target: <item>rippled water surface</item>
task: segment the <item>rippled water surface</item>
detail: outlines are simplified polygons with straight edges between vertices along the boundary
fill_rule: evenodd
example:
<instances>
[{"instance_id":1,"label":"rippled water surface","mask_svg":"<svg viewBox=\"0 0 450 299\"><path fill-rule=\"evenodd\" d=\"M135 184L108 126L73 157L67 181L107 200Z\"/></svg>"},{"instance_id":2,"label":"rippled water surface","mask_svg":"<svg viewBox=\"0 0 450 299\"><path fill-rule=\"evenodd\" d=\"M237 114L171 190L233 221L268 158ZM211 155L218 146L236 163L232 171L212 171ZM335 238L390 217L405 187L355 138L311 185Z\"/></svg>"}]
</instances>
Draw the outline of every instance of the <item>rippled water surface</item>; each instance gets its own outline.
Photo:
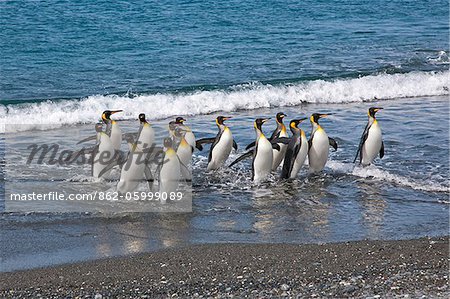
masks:
<instances>
[{"instance_id":1,"label":"rippled water surface","mask_svg":"<svg viewBox=\"0 0 450 299\"><path fill-rule=\"evenodd\" d=\"M0 220L2 231L2 259L5 269L11 269L84 259L133 253L193 243L226 242L273 242L310 243L365 239L399 239L448 234L449 197L448 180L449 167L448 146L448 117L449 103L447 97L420 97L359 104L311 104L282 108L289 118L301 117L317 112L333 112L333 117L322 120L322 125L331 137L335 138L339 145L338 151L330 153L330 159L324 172L318 175L309 175L305 167L296 181L280 182L276 172L267 183L253 185L250 179L250 161L245 162L232 169L226 168L206 175L207 152L196 152L194 158L193 213L103 214L40 214L2 213ZM45 171L37 174L13 165L15 160L10 161L7 154L7 168L6 185L21 181L20 188L22 192L32 192L37 185L32 181L37 177L42 188L53 188L55 183L47 179L60 179L80 190L93 190L101 184L113 191L116 181L94 182L89 178L89 167L74 167L70 169ZM385 107L377 116L384 132L385 157L368 168L355 167L352 163L359 138L366 121L366 109L371 105ZM233 118L228 123L242 151L244 146L254 138L252 120L259 116L272 116L281 109L258 109L232 113ZM68 130L29 131L13 135L25 140L38 133L42 141L72 144L76 142L68 134L81 138L92 134L92 125L80 125ZM214 115L193 116L187 121L199 138L215 135ZM166 127L167 120L153 122L159 139L167 134ZM137 130L137 121L125 121L120 123L125 133ZM274 126L274 122L264 125L268 134ZM301 126L309 135L310 125L305 123ZM239 153L233 153L231 159L237 157ZM147 185L140 185L142 191Z\"/></svg>"}]
</instances>

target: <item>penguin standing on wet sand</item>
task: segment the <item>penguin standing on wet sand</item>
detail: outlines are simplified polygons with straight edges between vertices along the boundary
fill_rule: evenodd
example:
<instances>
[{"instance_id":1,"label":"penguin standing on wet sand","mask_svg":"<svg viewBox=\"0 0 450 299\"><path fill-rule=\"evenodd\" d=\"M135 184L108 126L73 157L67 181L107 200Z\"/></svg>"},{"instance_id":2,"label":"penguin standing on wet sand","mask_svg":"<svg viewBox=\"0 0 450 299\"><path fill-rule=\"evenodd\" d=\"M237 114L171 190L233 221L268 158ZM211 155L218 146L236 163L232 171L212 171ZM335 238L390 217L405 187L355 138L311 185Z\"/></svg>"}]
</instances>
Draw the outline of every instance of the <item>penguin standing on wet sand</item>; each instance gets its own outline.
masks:
<instances>
[{"instance_id":1,"label":"penguin standing on wet sand","mask_svg":"<svg viewBox=\"0 0 450 299\"><path fill-rule=\"evenodd\" d=\"M230 119L231 117L218 116L216 119L216 124L218 127L219 131L214 138L205 138L201 139L196 142L196 146L199 150L203 149L203 144L207 144L212 143L209 154L208 162L207 171L214 170L220 168L225 162L227 160L232 149L233 148L237 149L238 148L237 144L234 140L230 129L224 123L224 121Z\"/></svg>"},{"instance_id":2,"label":"penguin standing on wet sand","mask_svg":"<svg viewBox=\"0 0 450 299\"><path fill-rule=\"evenodd\" d=\"M297 119L291 120L290 125L290 129L293 134L287 147L282 170L281 177L283 179L292 179L296 177L305 161L307 156L309 147L307 138L304 131L297 126L302 122L308 118L303 118L301 119Z\"/></svg>"},{"instance_id":3,"label":"penguin standing on wet sand","mask_svg":"<svg viewBox=\"0 0 450 299\"><path fill-rule=\"evenodd\" d=\"M308 156L310 172L314 173L319 172L323 169L328 159L329 149L330 144L336 151L338 146L336 142L333 138L329 138L324 129L318 123L319 119L326 117L332 114L325 114L315 113L311 115L310 120L312 126L312 130L310 138L308 142L309 146Z\"/></svg>"},{"instance_id":4,"label":"penguin standing on wet sand","mask_svg":"<svg viewBox=\"0 0 450 299\"><path fill-rule=\"evenodd\" d=\"M116 121L111 119L111 115L120 112L122 112L122 110L105 110L102 114L102 120L106 125L106 133L110 138L115 150L120 150L122 141L122 133L120 128Z\"/></svg>"},{"instance_id":5,"label":"penguin standing on wet sand","mask_svg":"<svg viewBox=\"0 0 450 299\"><path fill-rule=\"evenodd\" d=\"M376 112L384 108L376 107L371 107L368 111L368 122L361 137L357 153L353 162L355 163L359 155L359 162L364 166L370 165L379 153L381 159L384 155L384 144L382 140L382 134L380 126L375 116Z\"/></svg>"}]
</instances>

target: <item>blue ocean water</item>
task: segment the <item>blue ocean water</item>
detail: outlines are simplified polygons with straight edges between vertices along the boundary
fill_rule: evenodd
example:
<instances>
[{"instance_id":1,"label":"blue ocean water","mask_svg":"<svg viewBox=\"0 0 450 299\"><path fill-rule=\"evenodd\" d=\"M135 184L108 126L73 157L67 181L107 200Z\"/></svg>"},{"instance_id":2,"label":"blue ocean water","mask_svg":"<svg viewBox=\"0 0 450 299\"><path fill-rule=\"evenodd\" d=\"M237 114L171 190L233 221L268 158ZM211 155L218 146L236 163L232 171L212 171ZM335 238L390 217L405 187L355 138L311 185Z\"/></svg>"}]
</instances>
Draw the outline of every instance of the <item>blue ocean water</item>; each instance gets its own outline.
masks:
<instances>
[{"instance_id":1,"label":"blue ocean water","mask_svg":"<svg viewBox=\"0 0 450 299\"><path fill-rule=\"evenodd\" d=\"M341 1L322 0L306 1L179 1L66 1L0 1L0 8L0 103L29 100L76 99L97 94L151 93L199 90L221 88L254 81L279 84L319 79L356 77L369 74L440 70L448 69L449 20L448 1L391 1L383 0L365 1L361 0Z\"/></svg>"}]
</instances>

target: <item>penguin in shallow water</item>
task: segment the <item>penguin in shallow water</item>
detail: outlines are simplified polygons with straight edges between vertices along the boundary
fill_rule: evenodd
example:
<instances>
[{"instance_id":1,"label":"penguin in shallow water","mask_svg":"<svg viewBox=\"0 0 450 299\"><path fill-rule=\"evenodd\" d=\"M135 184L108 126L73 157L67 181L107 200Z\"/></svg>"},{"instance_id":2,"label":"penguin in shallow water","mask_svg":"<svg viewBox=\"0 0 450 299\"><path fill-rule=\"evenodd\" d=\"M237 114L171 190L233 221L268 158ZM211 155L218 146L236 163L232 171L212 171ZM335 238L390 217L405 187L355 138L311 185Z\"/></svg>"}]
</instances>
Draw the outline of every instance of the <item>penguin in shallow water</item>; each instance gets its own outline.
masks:
<instances>
[{"instance_id":1,"label":"penguin in shallow water","mask_svg":"<svg viewBox=\"0 0 450 299\"><path fill-rule=\"evenodd\" d=\"M203 144L207 144L212 143L209 154L208 161L207 171L214 170L220 168L227 160L232 149L233 148L238 149L237 143L234 140L230 128L224 124L224 121L230 119L231 117L218 116L216 119L216 124L219 130L216 136L212 138L205 138L201 139L196 142L196 146L199 150L203 149Z\"/></svg>"},{"instance_id":2,"label":"penguin in shallow water","mask_svg":"<svg viewBox=\"0 0 450 299\"><path fill-rule=\"evenodd\" d=\"M97 134L97 143L92 152L92 157L91 155L92 163L92 176L95 178L99 178L105 174L109 176L109 171L104 171L110 168L111 165L115 164L116 155L116 151L112 142L110 138L106 133L102 131L102 124L98 123L95 127ZM84 141L80 141L80 143Z\"/></svg>"},{"instance_id":3,"label":"penguin in shallow water","mask_svg":"<svg viewBox=\"0 0 450 299\"><path fill-rule=\"evenodd\" d=\"M174 129L177 127L181 127L185 132L185 136L184 136L189 145L193 148L196 146L196 140L195 136L190 127L183 123L187 120L182 117L178 117L173 121L169 122L169 132L171 137L175 140L174 135ZM173 144L174 148L177 148L178 144Z\"/></svg>"},{"instance_id":4,"label":"penguin in shallow water","mask_svg":"<svg viewBox=\"0 0 450 299\"><path fill-rule=\"evenodd\" d=\"M192 180L192 173L190 169L192 161L192 155L194 150L192 146L188 144L187 139L186 141L185 136L186 132L180 127L178 127L174 129L174 136L178 141L179 139L178 146L176 152L178 156L180 161L185 167L181 167L181 173L184 178L189 181Z\"/></svg>"},{"instance_id":5,"label":"penguin in shallow water","mask_svg":"<svg viewBox=\"0 0 450 299\"><path fill-rule=\"evenodd\" d=\"M159 169L159 192L165 192L169 193L171 192L175 192L178 187L181 176L181 164L179 159L173 146L173 142L171 138L164 138L164 156L162 164Z\"/></svg>"},{"instance_id":6,"label":"penguin in shallow water","mask_svg":"<svg viewBox=\"0 0 450 299\"><path fill-rule=\"evenodd\" d=\"M310 138L308 142L309 148L308 152L309 168L311 173L319 172L323 169L328 159L329 149L330 144L336 151L338 146L336 142L333 138L329 138L326 132L320 125L318 121L322 118L326 117L332 114L325 114L315 113L311 115L310 120L312 126L312 130Z\"/></svg>"},{"instance_id":7,"label":"penguin in shallow water","mask_svg":"<svg viewBox=\"0 0 450 299\"><path fill-rule=\"evenodd\" d=\"M137 132L136 143L137 147L141 150L151 147L154 145L155 133L152 127L148 121L147 122L146 117L144 113L140 113L138 117L140 122L140 127L138 133Z\"/></svg>"},{"instance_id":8,"label":"penguin in shallow water","mask_svg":"<svg viewBox=\"0 0 450 299\"><path fill-rule=\"evenodd\" d=\"M382 134L380 126L378 121L375 116L376 113L383 108L379 107L371 107L368 111L368 122L361 137L357 153L353 162L355 163L359 155L359 163L365 166L371 164L379 153L381 159L384 155L384 144L382 140Z\"/></svg>"},{"instance_id":9,"label":"penguin in shallow water","mask_svg":"<svg viewBox=\"0 0 450 299\"><path fill-rule=\"evenodd\" d=\"M262 130L262 125L270 119L259 118L254 121L254 127L256 135L255 146L251 149L239 157L228 166L231 167L237 163L249 157L253 157L252 164L252 179L255 183L259 183L264 180L268 177L271 171L273 162L273 153L272 149L281 149L277 142L282 140L276 140L272 142L266 138ZM284 138L284 142L288 143L287 142L287 138Z\"/></svg>"},{"instance_id":10,"label":"penguin in shallow water","mask_svg":"<svg viewBox=\"0 0 450 299\"><path fill-rule=\"evenodd\" d=\"M285 126L283 120L286 115L280 111L276 116L277 128L273 132L271 136L268 140L272 143L276 140L283 140L289 137ZM277 142L280 147L279 152L277 149L273 149L273 159L272 170L275 171L281 163L284 157L287 148L287 144L282 142ZM246 146L246 150L247 150L255 146L255 141Z\"/></svg>"},{"instance_id":11,"label":"penguin in shallow water","mask_svg":"<svg viewBox=\"0 0 450 299\"><path fill-rule=\"evenodd\" d=\"M301 122L308 118L303 118L301 119L297 119L291 120L289 127L293 134L287 147L282 170L281 177L283 179L292 179L296 177L305 161L307 156L309 147L307 139L305 133L302 129L298 127Z\"/></svg>"},{"instance_id":12,"label":"penguin in shallow water","mask_svg":"<svg viewBox=\"0 0 450 299\"><path fill-rule=\"evenodd\" d=\"M255 120L254 125L256 136L256 144L253 155L252 170L252 180L257 183L261 182L267 178L271 171L273 162L273 144L267 139L262 131L262 125L270 119L259 118Z\"/></svg>"},{"instance_id":13,"label":"penguin in shallow water","mask_svg":"<svg viewBox=\"0 0 450 299\"><path fill-rule=\"evenodd\" d=\"M286 127L283 122L284 117L287 115L283 114L285 113L279 112L276 116L277 127L272 134L270 138L270 140L274 140L281 137L289 137L288 133L287 132ZM285 156L287 149L288 145L287 145L283 143L278 143L280 147L280 150L273 149L273 156L272 171L275 171L281 163Z\"/></svg>"},{"instance_id":14,"label":"penguin in shallow water","mask_svg":"<svg viewBox=\"0 0 450 299\"><path fill-rule=\"evenodd\" d=\"M111 115L120 112L122 112L122 110L105 110L102 114L101 119L102 117L102 121L106 124L106 133L110 138L115 150L120 150L122 141L122 133L120 128L117 122L116 121L111 119Z\"/></svg>"}]
</instances>

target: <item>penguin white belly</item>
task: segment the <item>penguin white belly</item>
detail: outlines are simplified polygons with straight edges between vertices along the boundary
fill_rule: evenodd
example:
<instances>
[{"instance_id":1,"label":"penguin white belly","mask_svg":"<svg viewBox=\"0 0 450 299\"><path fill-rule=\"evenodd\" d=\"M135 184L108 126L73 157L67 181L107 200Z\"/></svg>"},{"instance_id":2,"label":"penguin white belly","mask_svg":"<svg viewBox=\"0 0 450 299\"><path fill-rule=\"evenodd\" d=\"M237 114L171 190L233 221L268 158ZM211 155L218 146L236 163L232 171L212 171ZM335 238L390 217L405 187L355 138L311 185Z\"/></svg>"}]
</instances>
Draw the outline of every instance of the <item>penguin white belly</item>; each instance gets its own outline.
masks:
<instances>
[{"instance_id":1,"label":"penguin white belly","mask_svg":"<svg viewBox=\"0 0 450 299\"><path fill-rule=\"evenodd\" d=\"M329 141L328 137L326 133L323 129L318 129L314 134L311 147L309 150L309 166L310 172L317 172L322 171L328 159L329 147Z\"/></svg>"},{"instance_id":2,"label":"penguin white belly","mask_svg":"<svg viewBox=\"0 0 450 299\"><path fill-rule=\"evenodd\" d=\"M175 152L171 149L172 153L166 154L163 161L165 161L160 170L159 179L160 188L159 191L164 192L170 193L171 192L175 192L178 186L180 178L180 163L178 157Z\"/></svg>"},{"instance_id":3,"label":"penguin white belly","mask_svg":"<svg viewBox=\"0 0 450 299\"><path fill-rule=\"evenodd\" d=\"M306 138L307 137L302 137L302 145L300 149L294 162L293 168L291 172L290 177L291 179L296 178L296 177L298 174L306 159L308 152L308 142Z\"/></svg>"},{"instance_id":4,"label":"penguin white belly","mask_svg":"<svg viewBox=\"0 0 450 299\"><path fill-rule=\"evenodd\" d=\"M368 137L364 143L362 150L362 164L364 165L370 165L379 153L381 148L382 142L382 135L380 127L377 123L374 123L370 128L368 133Z\"/></svg>"},{"instance_id":5,"label":"penguin white belly","mask_svg":"<svg viewBox=\"0 0 450 299\"><path fill-rule=\"evenodd\" d=\"M103 169L107 167L113 160L115 150L110 138L105 133L101 133L97 154L94 157L92 173L94 178L98 178ZM108 176L111 171L107 171L103 176Z\"/></svg>"},{"instance_id":6,"label":"penguin white belly","mask_svg":"<svg viewBox=\"0 0 450 299\"><path fill-rule=\"evenodd\" d=\"M188 180L192 180L192 175L190 170L189 168L191 164L192 158L192 150L190 146L187 142L182 142L178 148L177 150L177 154L181 163L185 166L186 166L187 170L183 167L181 168L181 172L184 178Z\"/></svg>"},{"instance_id":7,"label":"penguin white belly","mask_svg":"<svg viewBox=\"0 0 450 299\"><path fill-rule=\"evenodd\" d=\"M142 160L142 153L132 153L134 154L129 154L128 159L122 168L120 179L117 186L117 191L121 193L131 192L135 190L138 186L140 182L144 180L145 176L144 177L145 164Z\"/></svg>"},{"instance_id":8,"label":"penguin white belly","mask_svg":"<svg viewBox=\"0 0 450 299\"><path fill-rule=\"evenodd\" d=\"M142 129L139 136L137 142L139 150L140 149L148 148L152 146L154 142L154 138L155 134L153 129L150 125L146 124L145 124Z\"/></svg>"},{"instance_id":9,"label":"penguin white belly","mask_svg":"<svg viewBox=\"0 0 450 299\"><path fill-rule=\"evenodd\" d=\"M111 134L110 138L115 150L120 150L122 141L122 133L120 127L115 123L113 123L111 129Z\"/></svg>"},{"instance_id":10,"label":"penguin white belly","mask_svg":"<svg viewBox=\"0 0 450 299\"><path fill-rule=\"evenodd\" d=\"M227 127L223 132L217 144L212 148L211 159L208 164L207 170L213 170L217 169L223 165L228 158L233 146L233 139L231 131Z\"/></svg>"},{"instance_id":11,"label":"penguin white belly","mask_svg":"<svg viewBox=\"0 0 450 299\"><path fill-rule=\"evenodd\" d=\"M253 161L253 179L257 184L267 178L270 173L272 168L273 158L272 144L263 136L259 138L257 147L257 151L255 154Z\"/></svg>"},{"instance_id":12,"label":"penguin white belly","mask_svg":"<svg viewBox=\"0 0 450 299\"><path fill-rule=\"evenodd\" d=\"M272 170L275 171L279 166L283 160L285 156L288 146L287 144L278 143L280 147L280 150L273 149L273 157ZM280 134L280 137L288 137L288 134L284 131L283 130Z\"/></svg>"},{"instance_id":13,"label":"penguin white belly","mask_svg":"<svg viewBox=\"0 0 450 299\"><path fill-rule=\"evenodd\" d=\"M188 144L194 148L195 148L196 144L196 139L194 133L191 131L189 131L185 133L185 136L184 136Z\"/></svg>"}]
</instances>

